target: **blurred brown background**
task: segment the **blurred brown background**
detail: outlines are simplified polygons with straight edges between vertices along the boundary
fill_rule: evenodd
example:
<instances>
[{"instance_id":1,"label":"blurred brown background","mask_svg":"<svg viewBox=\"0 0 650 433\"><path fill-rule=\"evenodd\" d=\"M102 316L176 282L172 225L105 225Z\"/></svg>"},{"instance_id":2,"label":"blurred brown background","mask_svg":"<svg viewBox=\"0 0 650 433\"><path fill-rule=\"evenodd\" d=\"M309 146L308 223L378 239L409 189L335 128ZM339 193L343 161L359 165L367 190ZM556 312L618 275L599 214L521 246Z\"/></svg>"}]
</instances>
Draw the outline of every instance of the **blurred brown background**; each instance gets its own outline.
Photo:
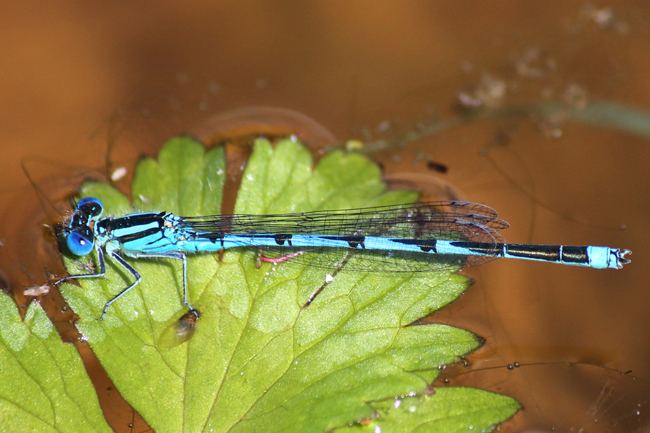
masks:
<instances>
[{"instance_id":1,"label":"blurred brown background","mask_svg":"<svg viewBox=\"0 0 650 433\"><path fill-rule=\"evenodd\" d=\"M371 154L393 176L426 190L435 175L455 185L470 200L492 205L513 227L504 234L510 242L593 244L632 249L632 264L620 271L603 271L503 260L469 272L478 282L459 302L435 315L433 320L462 326L488 338L486 347L469 359L474 369L494 368L451 378L452 383L468 384L508 394L523 401L528 409L504 427L513 431L556 428L560 431L626 431L648 425L650 347L649 286L645 274L650 242L648 146L650 137L572 121L567 110L581 110L596 102L650 110L650 6L646 1L566 2L341 2L125 2L96 3L74 2L3 2L0 15L0 173L0 214L5 218L0 235L8 244L20 236L10 219L37 199L20 167L25 158L37 156L86 168L102 167L106 150L106 130L147 141L152 136L188 132L214 114L246 106L275 106L296 110L320 122L340 140L392 138L437 120L465 119L455 128ZM21 257L18 253L1 264L11 283ZM559 104L550 118L520 107L541 107L552 102ZM469 121L467 109L474 105L480 113L493 113L492 119ZM434 174L427 161L447 165L448 174ZM165 111L171 104L178 122L170 122ZM129 413L117 424L128 431ZM509 372L507 364L520 362L522 367ZM134 155L146 152L134 140ZM42 275L29 274L34 283L42 283ZM632 373L637 381L609 369ZM45 168L32 168L35 177ZM570 367L565 362L584 363Z\"/></svg>"}]
</instances>

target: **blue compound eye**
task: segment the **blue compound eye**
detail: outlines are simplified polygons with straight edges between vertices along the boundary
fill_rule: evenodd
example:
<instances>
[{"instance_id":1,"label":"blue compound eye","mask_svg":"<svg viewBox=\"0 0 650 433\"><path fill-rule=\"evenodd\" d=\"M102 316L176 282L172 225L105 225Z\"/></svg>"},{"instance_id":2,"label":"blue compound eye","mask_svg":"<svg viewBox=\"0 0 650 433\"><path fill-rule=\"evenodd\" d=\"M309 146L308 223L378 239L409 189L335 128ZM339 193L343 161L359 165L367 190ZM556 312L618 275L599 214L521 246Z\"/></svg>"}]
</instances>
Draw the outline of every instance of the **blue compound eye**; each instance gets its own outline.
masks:
<instances>
[{"instance_id":1,"label":"blue compound eye","mask_svg":"<svg viewBox=\"0 0 650 433\"><path fill-rule=\"evenodd\" d=\"M88 197L81 200L77 203L77 209L81 210L84 213L93 217L98 217L102 214L103 210L103 206L102 202L98 199L93 197Z\"/></svg>"},{"instance_id":2,"label":"blue compound eye","mask_svg":"<svg viewBox=\"0 0 650 433\"><path fill-rule=\"evenodd\" d=\"M84 256L89 254L92 252L94 245L94 237L92 232L88 231L88 233L82 234L76 231L72 231L67 236L66 243L69 250L74 254L78 256Z\"/></svg>"}]
</instances>

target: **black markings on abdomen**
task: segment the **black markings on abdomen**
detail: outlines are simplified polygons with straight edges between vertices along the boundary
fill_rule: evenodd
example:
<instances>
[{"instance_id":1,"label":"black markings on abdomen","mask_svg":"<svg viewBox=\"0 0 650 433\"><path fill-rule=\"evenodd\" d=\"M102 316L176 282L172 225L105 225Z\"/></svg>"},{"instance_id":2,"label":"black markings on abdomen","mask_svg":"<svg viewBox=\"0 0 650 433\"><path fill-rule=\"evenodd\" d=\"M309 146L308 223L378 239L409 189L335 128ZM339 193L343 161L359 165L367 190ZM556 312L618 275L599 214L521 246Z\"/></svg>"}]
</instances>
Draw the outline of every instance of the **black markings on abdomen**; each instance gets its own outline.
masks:
<instances>
[{"instance_id":1,"label":"black markings on abdomen","mask_svg":"<svg viewBox=\"0 0 650 433\"><path fill-rule=\"evenodd\" d=\"M347 242L350 247L355 249L361 247L359 248L365 249L365 236L319 236L323 239Z\"/></svg>"},{"instance_id":2,"label":"black markings on abdomen","mask_svg":"<svg viewBox=\"0 0 650 433\"><path fill-rule=\"evenodd\" d=\"M284 245L285 242L287 242L289 246L292 246L291 239L292 239L292 235L288 234L279 234L281 235L276 235L274 236L275 242L279 245Z\"/></svg>"},{"instance_id":3,"label":"black markings on abdomen","mask_svg":"<svg viewBox=\"0 0 650 433\"><path fill-rule=\"evenodd\" d=\"M561 247L558 245L536 245L514 244L505 244L505 251L509 256L548 261L555 262L559 262L561 258Z\"/></svg>"},{"instance_id":4,"label":"black markings on abdomen","mask_svg":"<svg viewBox=\"0 0 650 433\"><path fill-rule=\"evenodd\" d=\"M436 244L437 240L433 239L426 240L424 239L392 239L393 242L399 243L407 245L415 245L419 247L423 252L432 253L437 253Z\"/></svg>"},{"instance_id":5,"label":"black markings on abdomen","mask_svg":"<svg viewBox=\"0 0 650 433\"><path fill-rule=\"evenodd\" d=\"M576 263L578 264L589 263L589 260L586 246L563 246L561 252L561 261L564 263Z\"/></svg>"}]
</instances>

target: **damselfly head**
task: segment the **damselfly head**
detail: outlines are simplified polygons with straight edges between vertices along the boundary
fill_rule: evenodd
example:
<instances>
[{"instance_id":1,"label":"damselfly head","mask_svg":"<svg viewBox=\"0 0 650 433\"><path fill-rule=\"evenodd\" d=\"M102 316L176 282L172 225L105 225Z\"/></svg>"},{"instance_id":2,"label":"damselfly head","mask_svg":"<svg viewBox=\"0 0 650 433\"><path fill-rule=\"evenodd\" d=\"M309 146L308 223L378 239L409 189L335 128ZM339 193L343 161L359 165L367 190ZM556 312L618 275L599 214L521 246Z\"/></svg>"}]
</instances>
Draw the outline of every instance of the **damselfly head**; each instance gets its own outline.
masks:
<instances>
[{"instance_id":1,"label":"damselfly head","mask_svg":"<svg viewBox=\"0 0 650 433\"><path fill-rule=\"evenodd\" d=\"M59 240L64 242L70 252L77 256L84 256L92 252L94 245L94 234L92 228L93 224L101 215L103 211L103 204L99 199L92 197L87 197L74 204L75 209L74 213L70 216L64 224L59 226L58 235Z\"/></svg>"}]
</instances>

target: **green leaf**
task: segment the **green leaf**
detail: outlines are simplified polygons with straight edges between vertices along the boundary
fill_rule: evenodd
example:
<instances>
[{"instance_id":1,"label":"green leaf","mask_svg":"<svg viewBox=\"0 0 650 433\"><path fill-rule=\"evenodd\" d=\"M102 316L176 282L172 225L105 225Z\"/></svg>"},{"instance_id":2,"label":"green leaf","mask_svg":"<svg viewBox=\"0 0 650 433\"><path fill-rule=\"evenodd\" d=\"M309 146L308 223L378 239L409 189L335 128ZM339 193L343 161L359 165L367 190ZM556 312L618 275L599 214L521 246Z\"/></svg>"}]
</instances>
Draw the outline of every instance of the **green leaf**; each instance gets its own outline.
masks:
<instances>
[{"instance_id":1,"label":"green leaf","mask_svg":"<svg viewBox=\"0 0 650 433\"><path fill-rule=\"evenodd\" d=\"M437 388L433 394L413 397L399 398L373 403L372 406L375 410L374 418L364 425L357 425L335 429L336 433L357 433L382 431L389 432L397 431L420 432L443 432L448 433L485 432L492 431L498 423L509 418L521 408L520 404L511 398L472 388L450 388Z\"/></svg>"},{"instance_id":2,"label":"green leaf","mask_svg":"<svg viewBox=\"0 0 650 433\"><path fill-rule=\"evenodd\" d=\"M444 325L406 326L455 300L468 286L466 277L450 272L408 274L340 272L331 280L326 271L291 262L256 267L258 251L230 250L222 254L196 254L188 260L188 293L191 305L202 313L192 338L185 342L187 334L175 339L179 321L184 313L181 265L174 260L126 260L144 277L141 283L112 305L103 321L98 321L105 304L133 281L133 277L108 259L106 278L78 279L80 285L64 284L62 294L80 316L79 327L118 389L155 431L324 431L372 416L375 410L372 402L400 395L424 393L438 374L438 366L451 363L480 346L480 339L470 332ZM414 192L387 192L378 167L362 155L334 152L322 158L314 169L312 155L298 142L287 138L274 145L260 138L256 143L243 176L235 207L237 213L263 214L360 207L411 202L418 197ZM206 149L190 137L178 137L165 144L157 160L144 160L137 169L132 192L137 210L170 211L183 216L219 214L226 167L223 148ZM131 211L124 197L102 185L91 183L82 187L81 196L96 196L104 202L108 214L121 215ZM88 273L89 263L68 258L66 262L70 273ZM303 307L311 295L323 285L327 285L308 307ZM513 412L483 426L507 419Z\"/></svg>"},{"instance_id":3,"label":"green leaf","mask_svg":"<svg viewBox=\"0 0 650 433\"><path fill-rule=\"evenodd\" d=\"M70 344L64 344L45 313L37 302L33 302L27 309L24 322L20 317L14 301L4 293L0 293L0 430L6 432L30 431L45 432L112 432L105 420L92 384L75 347Z\"/></svg>"}]
</instances>

